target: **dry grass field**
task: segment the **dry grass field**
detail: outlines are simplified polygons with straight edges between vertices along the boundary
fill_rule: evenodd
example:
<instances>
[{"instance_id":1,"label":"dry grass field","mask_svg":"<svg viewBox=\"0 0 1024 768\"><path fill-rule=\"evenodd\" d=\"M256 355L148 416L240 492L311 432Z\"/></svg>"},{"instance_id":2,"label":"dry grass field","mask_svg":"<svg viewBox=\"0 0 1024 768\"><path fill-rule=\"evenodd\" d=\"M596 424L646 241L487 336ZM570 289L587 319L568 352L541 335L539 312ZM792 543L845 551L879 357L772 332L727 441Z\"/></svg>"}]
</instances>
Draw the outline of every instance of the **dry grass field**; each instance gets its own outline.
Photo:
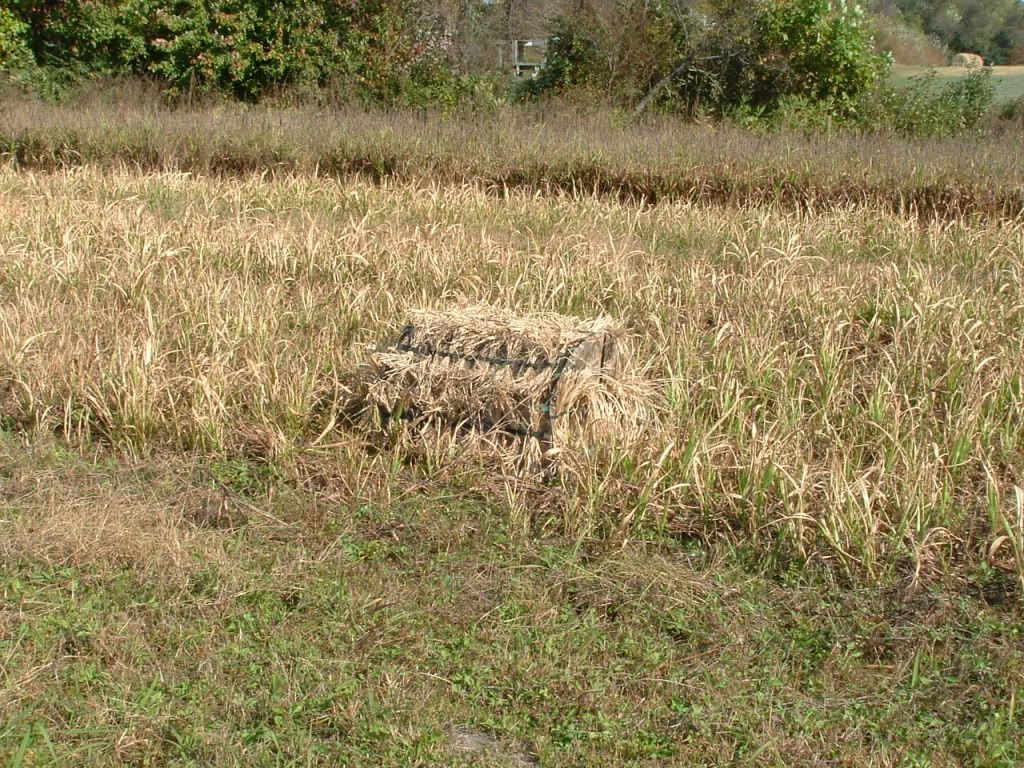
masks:
<instances>
[{"instance_id":1,"label":"dry grass field","mask_svg":"<svg viewBox=\"0 0 1024 768\"><path fill-rule=\"evenodd\" d=\"M167 159L177 116L155 126L163 159L131 163L111 149L125 123L103 132L76 114L59 118L96 138L75 162L18 149L0 176L0 759L11 765L1019 765L1021 754L1024 400L1024 226L1002 206L1020 192L1020 161L980 146L971 162L931 145L906 149L919 179L959 178L968 190L997 168L989 205L935 207L931 216L879 197L823 193L798 206L763 194L723 201L680 193L651 204L563 184L494 187L469 178L488 152L458 173L315 174L298 160L285 169L182 167ZM338 415L348 380L378 341L394 338L410 307L443 309L467 298L525 311L614 316L629 326L658 393L643 438L590 448L548 484L515 476L460 441L376 446ZM760 155L779 148L725 132L740 178L755 178ZM657 166L625 139L594 161L657 176ZM821 164L807 178L838 184L843 176ZM55 136L56 110L32 129ZM892 171L879 164L863 174L873 184ZM857 155L851 144L829 147L830 158ZM23 142L6 115L0 134Z\"/></svg>"}]
</instances>

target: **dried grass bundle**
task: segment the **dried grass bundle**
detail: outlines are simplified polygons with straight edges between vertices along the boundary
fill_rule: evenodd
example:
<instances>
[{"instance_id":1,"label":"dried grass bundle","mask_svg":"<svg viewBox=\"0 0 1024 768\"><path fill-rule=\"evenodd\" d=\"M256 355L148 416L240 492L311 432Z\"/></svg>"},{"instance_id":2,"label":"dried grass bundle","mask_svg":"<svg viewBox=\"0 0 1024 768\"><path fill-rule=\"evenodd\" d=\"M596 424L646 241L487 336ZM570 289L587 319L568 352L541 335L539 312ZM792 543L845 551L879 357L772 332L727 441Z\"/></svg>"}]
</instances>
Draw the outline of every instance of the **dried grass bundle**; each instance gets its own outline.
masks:
<instances>
[{"instance_id":1,"label":"dried grass bundle","mask_svg":"<svg viewBox=\"0 0 1024 768\"><path fill-rule=\"evenodd\" d=\"M627 438L638 433L650 413L651 388L635 368L628 350L628 335L620 325L605 317L588 320L554 314L518 315L491 305L468 304L449 310L415 310L395 344L375 350L362 396L366 413L380 426L395 418L418 432L442 424L467 439L485 438L530 468L549 468L556 457L571 444Z\"/></svg>"}]
</instances>

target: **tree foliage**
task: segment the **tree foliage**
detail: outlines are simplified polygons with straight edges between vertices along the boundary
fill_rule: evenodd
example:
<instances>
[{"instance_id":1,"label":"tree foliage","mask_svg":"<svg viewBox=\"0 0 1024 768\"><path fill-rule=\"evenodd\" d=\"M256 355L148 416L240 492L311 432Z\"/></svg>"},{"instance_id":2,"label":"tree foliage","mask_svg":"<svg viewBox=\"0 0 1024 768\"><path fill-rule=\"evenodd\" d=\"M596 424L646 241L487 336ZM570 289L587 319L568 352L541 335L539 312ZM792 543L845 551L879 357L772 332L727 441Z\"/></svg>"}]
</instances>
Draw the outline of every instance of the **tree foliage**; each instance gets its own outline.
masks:
<instances>
[{"instance_id":1,"label":"tree foliage","mask_svg":"<svg viewBox=\"0 0 1024 768\"><path fill-rule=\"evenodd\" d=\"M26 41L38 65L56 71L63 71L73 74L125 74L136 70L141 64L146 51L144 28L148 6L156 0L8 0L10 10L27 28Z\"/></svg>"},{"instance_id":2,"label":"tree foliage","mask_svg":"<svg viewBox=\"0 0 1024 768\"><path fill-rule=\"evenodd\" d=\"M977 71L965 77L940 84L935 72L931 71L915 78L909 87L889 87L882 89L868 107L874 106L874 114L866 110L865 116L890 130L908 135L938 137L955 135L978 128L994 103L995 90L990 71Z\"/></svg>"},{"instance_id":3,"label":"tree foliage","mask_svg":"<svg viewBox=\"0 0 1024 768\"><path fill-rule=\"evenodd\" d=\"M443 92L456 86L430 15L413 0L111 0L11 0L10 11L0 17L0 52L20 40L39 65L68 77L91 75L151 75L163 80L171 94L222 92L244 100L255 100L279 90L293 88L323 89L329 85L348 96L387 102L423 98L444 102L452 96Z\"/></svg>"},{"instance_id":4,"label":"tree foliage","mask_svg":"<svg viewBox=\"0 0 1024 768\"><path fill-rule=\"evenodd\" d=\"M297 83L316 82L322 73L334 71L339 65L349 26L347 18L328 19L329 5L293 0L213 0L194 2L186 1L153 10L150 19L151 30L149 70L166 80L174 92L195 91L223 91L242 99L253 100L274 88Z\"/></svg>"},{"instance_id":5,"label":"tree foliage","mask_svg":"<svg viewBox=\"0 0 1024 768\"><path fill-rule=\"evenodd\" d=\"M22 21L7 9L0 7L0 73L16 73L27 69L34 65L32 54L27 44L28 25Z\"/></svg>"},{"instance_id":6,"label":"tree foliage","mask_svg":"<svg viewBox=\"0 0 1024 768\"><path fill-rule=\"evenodd\" d=\"M359 100L377 104L453 106L482 83L467 63L494 54L495 40L515 36L514 18L529 16L526 0L463 1L453 6L449 0L7 0L0 9L0 74L47 87L93 75L153 77L173 96L224 94L251 102L289 90L329 100ZM973 125L985 91L977 85L930 102L923 90L910 100L881 87L888 61L875 52L868 24L855 0L543 0L550 35L547 62L536 77L521 84L519 94L533 99L556 93L641 110L653 107L693 116L707 114L771 122L795 115L808 124L860 121L888 110L908 125ZM892 14L952 41L951 45L1006 59L1024 55L1024 11L1018 0L872 0L874 12ZM471 37L459 30L475 21L488 25L472 57L459 50ZM915 123L914 110L925 116Z\"/></svg>"},{"instance_id":7,"label":"tree foliage","mask_svg":"<svg viewBox=\"0 0 1024 768\"><path fill-rule=\"evenodd\" d=\"M621 16L605 27L595 27L593 15L562 19L549 44L549 60L544 70L527 89L529 95L587 85L601 87L605 92L646 105L653 94L663 106L693 113L699 111L728 112L739 107L770 111L784 98L795 96L826 104L837 111L849 112L861 94L872 87L886 72L888 61L876 53L860 7L838 0L711 0L701 3L636 3L618 6ZM627 58L614 55L626 47L609 35L609 28L622 30L622 34L640 40ZM634 24L627 24L625 17L632 10ZM624 60L629 66L615 65Z\"/></svg>"},{"instance_id":8,"label":"tree foliage","mask_svg":"<svg viewBox=\"0 0 1024 768\"><path fill-rule=\"evenodd\" d=\"M874 0L874 9L882 14L898 18L909 25L937 38L954 52L964 51L978 53L994 64L1024 64L1024 4L1016 0Z\"/></svg>"},{"instance_id":9,"label":"tree foliage","mask_svg":"<svg viewBox=\"0 0 1024 768\"><path fill-rule=\"evenodd\" d=\"M759 49L755 69L757 81L754 97L759 103L772 104L783 96L799 96L813 101L829 103L844 111L852 109L858 97L878 82L887 71L888 61L875 53L872 38L864 23L864 11L855 3L848 3L843 0L784 0L766 4L757 16L755 24L755 42Z\"/></svg>"}]
</instances>

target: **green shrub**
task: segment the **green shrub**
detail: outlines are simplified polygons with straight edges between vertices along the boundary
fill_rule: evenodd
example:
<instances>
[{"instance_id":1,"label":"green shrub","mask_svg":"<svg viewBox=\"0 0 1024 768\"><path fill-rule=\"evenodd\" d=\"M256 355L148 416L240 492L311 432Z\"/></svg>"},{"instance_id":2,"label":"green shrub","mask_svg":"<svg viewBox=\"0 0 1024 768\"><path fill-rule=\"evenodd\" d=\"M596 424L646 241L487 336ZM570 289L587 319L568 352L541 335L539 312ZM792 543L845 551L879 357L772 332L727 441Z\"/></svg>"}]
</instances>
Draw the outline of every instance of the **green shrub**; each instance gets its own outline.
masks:
<instances>
[{"instance_id":1,"label":"green shrub","mask_svg":"<svg viewBox=\"0 0 1024 768\"><path fill-rule=\"evenodd\" d=\"M937 73L933 70L914 78L909 86L886 85L869 98L864 100L860 108L859 124L868 129L892 130L909 136L930 137L950 136L979 128L992 107L995 99L995 88L988 70L973 73L943 85L939 85Z\"/></svg>"},{"instance_id":2,"label":"green shrub","mask_svg":"<svg viewBox=\"0 0 1024 768\"><path fill-rule=\"evenodd\" d=\"M11 75L21 73L34 67L35 62L27 43L28 25L21 21L5 8L0 8L0 75L5 74Z\"/></svg>"},{"instance_id":3,"label":"green shrub","mask_svg":"<svg viewBox=\"0 0 1024 768\"><path fill-rule=\"evenodd\" d=\"M344 66L338 70L349 82L348 92L362 102L376 105L425 107L433 105L451 109L467 91L467 81L457 76L440 43L441 35L427 7L416 0L406 0L402 3L370 1L360 3L350 19L351 27L343 54Z\"/></svg>"},{"instance_id":4,"label":"green shrub","mask_svg":"<svg viewBox=\"0 0 1024 768\"><path fill-rule=\"evenodd\" d=\"M1000 121L1009 122L1021 122L1024 118L1024 97L1019 97L1011 101L1007 101L1002 103L999 108L998 117Z\"/></svg>"},{"instance_id":5,"label":"green shrub","mask_svg":"<svg viewBox=\"0 0 1024 768\"><path fill-rule=\"evenodd\" d=\"M26 42L37 64L53 73L62 72L67 79L87 74L124 75L140 71L146 53L145 24L150 8L158 0L68 0L64 2L47 2L43 0L8 0L9 13L27 26Z\"/></svg>"},{"instance_id":6,"label":"green shrub","mask_svg":"<svg viewBox=\"0 0 1024 768\"><path fill-rule=\"evenodd\" d=\"M831 100L817 100L803 96L792 95L781 98L777 103L774 110L764 123L774 129L783 129L807 134L830 133L847 125L848 121L836 115L846 112L846 108L840 108Z\"/></svg>"},{"instance_id":7,"label":"green shrub","mask_svg":"<svg viewBox=\"0 0 1024 768\"><path fill-rule=\"evenodd\" d=\"M701 4L650 3L644 30L645 63L632 69L638 80L634 93L643 107L652 102L661 107L694 115L704 110L741 120L758 122L768 117L789 98L817 104L838 119L852 113L861 95L870 90L888 73L889 57L875 53L871 33L859 5L839 0L709 0ZM606 55L590 57L602 62Z\"/></svg>"},{"instance_id":8,"label":"green shrub","mask_svg":"<svg viewBox=\"0 0 1024 768\"><path fill-rule=\"evenodd\" d=\"M852 113L860 96L874 87L887 73L890 63L888 57L876 54L872 38L862 10L857 3L843 0L773 0L762 5L754 25L756 56L753 69L751 101L757 104L777 105L781 99L794 96L826 106L831 113L841 116Z\"/></svg>"},{"instance_id":9,"label":"green shrub","mask_svg":"<svg viewBox=\"0 0 1024 768\"><path fill-rule=\"evenodd\" d=\"M338 69L349 23L345 17L332 18L328 12L329 4L291 0L208 0L201 2L190 1L155 10L152 19L153 36L150 42L150 70L166 80L173 94L221 91L244 100L255 100L275 89L317 82L327 73Z\"/></svg>"},{"instance_id":10,"label":"green shrub","mask_svg":"<svg viewBox=\"0 0 1024 768\"><path fill-rule=\"evenodd\" d=\"M604 74L598 44L583 30L581 25L565 17L560 17L554 21L553 31L548 38L547 53L544 65L534 78L523 81L517 88L517 96L521 99L534 99L541 96L563 93L569 90L580 90L589 87Z\"/></svg>"},{"instance_id":11,"label":"green shrub","mask_svg":"<svg viewBox=\"0 0 1024 768\"><path fill-rule=\"evenodd\" d=\"M157 75L172 96L226 94L249 102L286 92L325 96L332 89L342 96L380 104L451 106L461 98L466 84L456 75L440 43L442 39L429 7L419 0L223 0L73 0L57 3L46 0L11 0L10 10L0 11L0 68L10 70L13 62L33 59L39 64L40 80L57 88L89 76Z\"/></svg>"}]
</instances>

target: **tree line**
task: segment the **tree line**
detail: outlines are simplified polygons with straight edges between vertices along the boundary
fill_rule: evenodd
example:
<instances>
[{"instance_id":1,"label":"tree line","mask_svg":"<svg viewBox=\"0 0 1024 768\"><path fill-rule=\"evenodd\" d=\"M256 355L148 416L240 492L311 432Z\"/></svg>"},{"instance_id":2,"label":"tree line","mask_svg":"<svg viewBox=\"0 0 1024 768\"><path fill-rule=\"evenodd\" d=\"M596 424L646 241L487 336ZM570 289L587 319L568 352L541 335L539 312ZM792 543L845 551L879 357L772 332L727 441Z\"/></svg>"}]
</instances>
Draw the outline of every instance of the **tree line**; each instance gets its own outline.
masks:
<instances>
[{"instance_id":1,"label":"tree line","mask_svg":"<svg viewBox=\"0 0 1024 768\"><path fill-rule=\"evenodd\" d=\"M873 19L853 0L9 0L0 10L0 73L25 87L58 94L66 85L94 76L143 76L156 79L171 99L218 94L252 102L288 94L308 99L446 108L483 99L535 100L551 97L598 101L637 112L656 109L694 116L709 115L761 120L779 114L810 115L811 121L871 120L900 100L883 89L890 58L873 43ZM535 76L515 83L499 69L497 53L516 37L546 37L547 61ZM884 0L898 5L886 11L910 16L919 5L970 4L972 0Z\"/></svg>"},{"instance_id":2,"label":"tree line","mask_svg":"<svg viewBox=\"0 0 1024 768\"><path fill-rule=\"evenodd\" d=\"M871 7L882 19L894 19L931 36L953 52L972 52L983 56L988 63L999 65L1024 65L1024 5L1018 0L874 0Z\"/></svg>"}]
</instances>

